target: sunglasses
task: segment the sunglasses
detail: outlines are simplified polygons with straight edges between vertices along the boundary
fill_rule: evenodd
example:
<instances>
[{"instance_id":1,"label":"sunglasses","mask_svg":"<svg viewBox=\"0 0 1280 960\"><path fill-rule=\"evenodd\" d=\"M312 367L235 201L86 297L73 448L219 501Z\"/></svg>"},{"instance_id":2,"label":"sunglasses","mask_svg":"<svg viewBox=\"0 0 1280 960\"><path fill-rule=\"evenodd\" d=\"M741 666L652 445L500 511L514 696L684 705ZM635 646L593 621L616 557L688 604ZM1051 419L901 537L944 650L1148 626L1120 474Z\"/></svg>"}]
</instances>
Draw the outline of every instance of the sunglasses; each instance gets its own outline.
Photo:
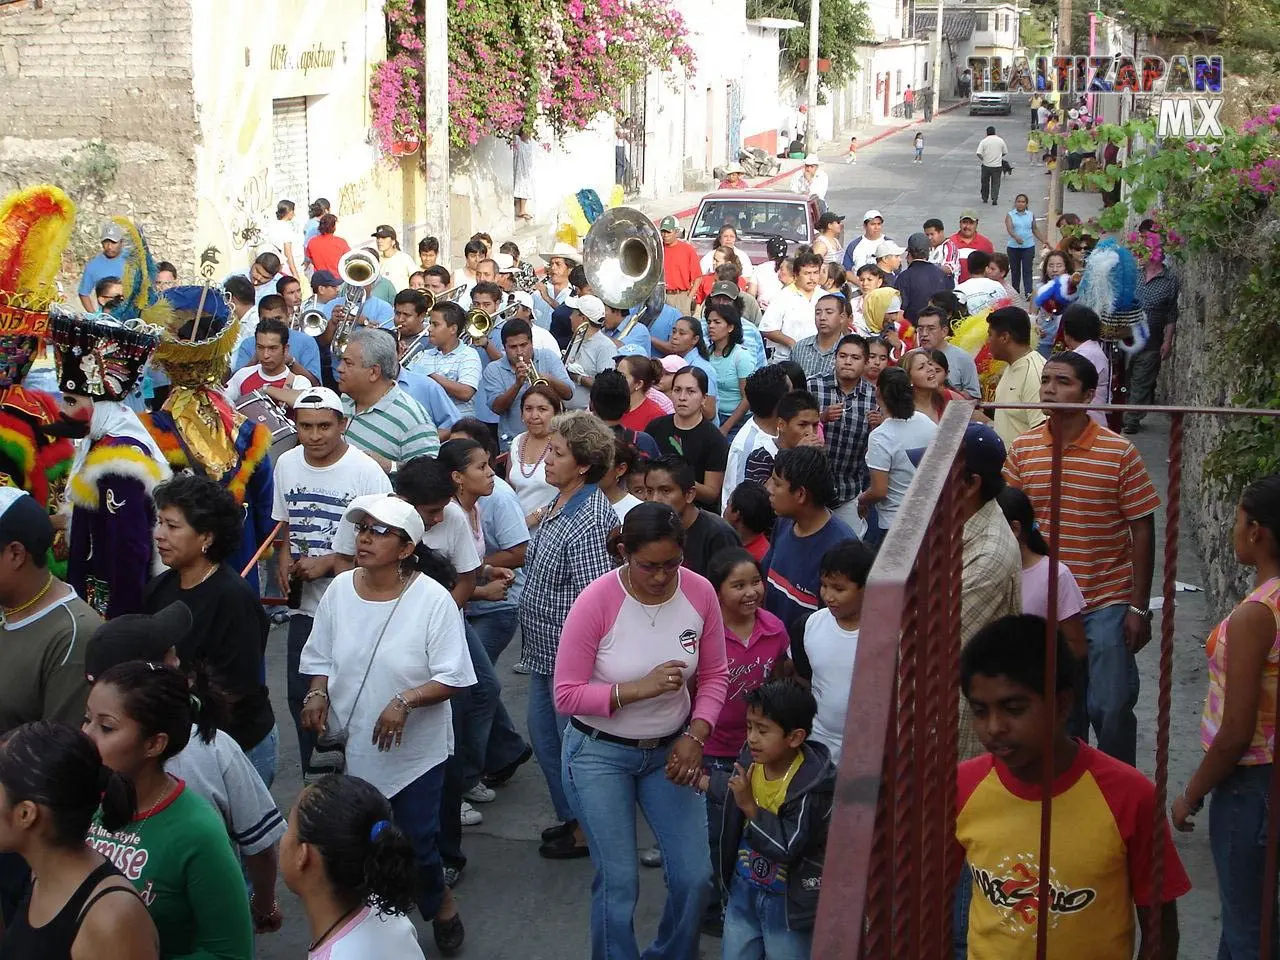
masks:
<instances>
[{"instance_id":1,"label":"sunglasses","mask_svg":"<svg viewBox=\"0 0 1280 960\"><path fill-rule=\"evenodd\" d=\"M382 523L366 521L361 521L354 524L357 534L370 533L379 537L383 537L394 535L399 537L404 540L408 540L407 535L399 529Z\"/></svg>"}]
</instances>

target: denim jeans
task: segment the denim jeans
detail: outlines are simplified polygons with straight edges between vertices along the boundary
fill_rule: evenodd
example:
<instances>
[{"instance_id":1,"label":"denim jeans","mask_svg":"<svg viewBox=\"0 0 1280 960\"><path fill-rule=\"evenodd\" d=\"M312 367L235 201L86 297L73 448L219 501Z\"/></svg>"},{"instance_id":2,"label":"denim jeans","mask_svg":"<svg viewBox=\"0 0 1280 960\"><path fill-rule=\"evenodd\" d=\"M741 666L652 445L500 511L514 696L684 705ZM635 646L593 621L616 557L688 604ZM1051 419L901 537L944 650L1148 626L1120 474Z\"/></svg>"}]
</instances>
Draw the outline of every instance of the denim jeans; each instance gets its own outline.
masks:
<instances>
[{"instance_id":1,"label":"denim jeans","mask_svg":"<svg viewBox=\"0 0 1280 960\"><path fill-rule=\"evenodd\" d=\"M574 819L575 814L566 795L561 767L561 759L564 733L569 719L555 711L552 676L534 672L529 674L527 725L535 756L546 780L556 816L562 822Z\"/></svg>"},{"instance_id":2,"label":"denim jeans","mask_svg":"<svg viewBox=\"0 0 1280 960\"><path fill-rule=\"evenodd\" d=\"M244 752L268 790L272 787L277 770L279 734L278 725L273 725L271 731L257 744Z\"/></svg>"},{"instance_id":3,"label":"denim jeans","mask_svg":"<svg viewBox=\"0 0 1280 960\"><path fill-rule=\"evenodd\" d=\"M1088 647L1088 676L1085 701L1090 725L1096 737L1098 749L1131 766L1136 766L1137 721L1134 711L1139 692L1139 676L1135 658L1125 644L1123 627L1128 605L1123 603L1110 605L1086 613L1083 618Z\"/></svg>"},{"instance_id":4,"label":"denim jeans","mask_svg":"<svg viewBox=\"0 0 1280 960\"><path fill-rule=\"evenodd\" d=\"M491 663L496 666L499 658L514 638L516 628L518 624L518 608L509 608L480 613L471 613L466 616L468 624L476 633L489 657Z\"/></svg>"},{"instance_id":5,"label":"denim jeans","mask_svg":"<svg viewBox=\"0 0 1280 960\"><path fill-rule=\"evenodd\" d=\"M413 848L418 868L418 905L423 921L430 921L435 917L441 905L445 888L438 843L440 824L439 816L445 764L441 763L430 769L390 798L395 823L407 836Z\"/></svg>"},{"instance_id":6,"label":"denim jeans","mask_svg":"<svg viewBox=\"0 0 1280 960\"><path fill-rule=\"evenodd\" d=\"M720 836L723 823L725 801L726 797L709 791L706 795L707 817L707 825L711 870L710 894L705 910L705 915L709 918L722 918L727 897L721 879L721 861ZM731 773L736 759L728 757L704 757L704 770L715 780L717 771Z\"/></svg>"},{"instance_id":7,"label":"denim jeans","mask_svg":"<svg viewBox=\"0 0 1280 960\"><path fill-rule=\"evenodd\" d=\"M1015 291L1021 291L1029 297L1033 295L1034 285L1034 247L1021 247L1007 246L1007 253L1010 263L1011 283Z\"/></svg>"},{"instance_id":8,"label":"denim jeans","mask_svg":"<svg viewBox=\"0 0 1280 960\"><path fill-rule=\"evenodd\" d=\"M463 763L464 790L474 787L486 771L498 770L516 761L527 747L524 740L516 731L509 715L501 700L501 685L489 656L478 634L468 622L465 634L477 681L469 690L470 695L460 729L458 747ZM464 709L458 704L458 713Z\"/></svg>"},{"instance_id":9,"label":"denim jeans","mask_svg":"<svg viewBox=\"0 0 1280 960\"><path fill-rule=\"evenodd\" d=\"M593 960L641 960L633 923L639 888L635 811L638 804L661 849L667 897L655 940L643 953L644 960L697 960L701 917L710 875L706 846L706 808L703 796L688 787L674 785L665 775L669 747L647 750L592 739L571 726L564 734L563 782L588 842L595 871L590 922Z\"/></svg>"},{"instance_id":10,"label":"denim jeans","mask_svg":"<svg viewBox=\"0 0 1280 960\"><path fill-rule=\"evenodd\" d=\"M467 859L462 849L462 834L461 811L465 789L462 757L456 752L442 765L444 769L439 816L440 820L438 843L440 858L444 864L460 870L466 866ZM455 743L458 743L458 727L455 719ZM461 693L451 699L456 703Z\"/></svg>"},{"instance_id":11,"label":"denim jeans","mask_svg":"<svg viewBox=\"0 0 1280 960\"><path fill-rule=\"evenodd\" d=\"M963 865L953 904L953 916L952 920L954 960L968 960L967 940L969 919L973 890L973 881L971 869L967 862Z\"/></svg>"},{"instance_id":12,"label":"denim jeans","mask_svg":"<svg viewBox=\"0 0 1280 960\"><path fill-rule=\"evenodd\" d=\"M311 678L299 673L300 655L312 629L313 617L296 614L290 618L287 637L286 672L288 706L295 728L299 749L299 761L304 775L309 771L311 755L314 747L316 735L302 727L300 719L303 705L302 701L309 689Z\"/></svg>"},{"instance_id":13,"label":"denim jeans","mask_svg":"<svg viewBox=\"0 0 1280 960\"><path fill-rule=\"evenodd\" d=\"M1209 838L1219 885L1221 908L1221 931L1217 960L1260 960L1262 897L1265 869L1271 765L1239 766L1211 792L1209 811ZM1270 960L1276 957L1280 919L1273 899L1271 933Z\"/></svg>"},{"instance_id":14,"label":"denim jeans","mask_svg":"<svg viewBox=\"0 0 1280 960\"><path fill-rule=\"evenodd\" d=\"M792 931L787 928L785 894L767 891L754 886L736 874L732 879L722 940L723 960L809 960L812 942L812 931Z\"/></svg>"}]
</instances>

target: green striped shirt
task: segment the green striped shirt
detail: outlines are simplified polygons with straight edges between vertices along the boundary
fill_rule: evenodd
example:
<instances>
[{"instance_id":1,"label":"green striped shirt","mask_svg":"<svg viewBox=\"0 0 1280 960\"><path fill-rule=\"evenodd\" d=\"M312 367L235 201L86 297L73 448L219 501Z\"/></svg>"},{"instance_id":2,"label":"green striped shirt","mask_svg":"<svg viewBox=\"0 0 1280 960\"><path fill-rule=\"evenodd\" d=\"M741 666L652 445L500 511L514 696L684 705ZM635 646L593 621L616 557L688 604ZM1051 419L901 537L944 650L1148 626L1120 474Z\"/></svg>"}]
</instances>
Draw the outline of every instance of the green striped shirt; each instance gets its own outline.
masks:
<instances>
[{"instance_id":1,"label":"green striped shirt","mask_svg":"<svg viewBox=\"0 0 1280 960\"><path fill-rule=\"evenodd\" d=\"M399 464L419 456L436 456L440 446L437 430L427 411L397 384L372 406L357 414L354 401L348 396L342 397L348 420L346 439L360 450L377 455Z\"/></svg>"}]
</instances>

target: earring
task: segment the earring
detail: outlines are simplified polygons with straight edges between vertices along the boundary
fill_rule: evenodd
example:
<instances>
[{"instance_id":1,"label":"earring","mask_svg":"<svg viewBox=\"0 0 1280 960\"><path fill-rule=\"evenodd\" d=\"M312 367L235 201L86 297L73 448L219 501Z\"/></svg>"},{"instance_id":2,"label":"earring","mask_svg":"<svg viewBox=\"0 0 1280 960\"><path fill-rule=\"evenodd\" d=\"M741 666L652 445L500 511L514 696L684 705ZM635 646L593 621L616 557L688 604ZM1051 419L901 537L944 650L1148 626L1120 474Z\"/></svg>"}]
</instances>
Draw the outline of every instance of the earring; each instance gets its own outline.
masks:
<instances>
[{"instance_id":1,"label":"earring","mask_svg":"<svg viewBox=\"0 0 1280 960\"><path fill-rule=\"evenodd\" d=\"M208 543L204 543L206 544L202 544L201 550L202 554L207 554L208 547Z\"/></svg>"}]
</instances>

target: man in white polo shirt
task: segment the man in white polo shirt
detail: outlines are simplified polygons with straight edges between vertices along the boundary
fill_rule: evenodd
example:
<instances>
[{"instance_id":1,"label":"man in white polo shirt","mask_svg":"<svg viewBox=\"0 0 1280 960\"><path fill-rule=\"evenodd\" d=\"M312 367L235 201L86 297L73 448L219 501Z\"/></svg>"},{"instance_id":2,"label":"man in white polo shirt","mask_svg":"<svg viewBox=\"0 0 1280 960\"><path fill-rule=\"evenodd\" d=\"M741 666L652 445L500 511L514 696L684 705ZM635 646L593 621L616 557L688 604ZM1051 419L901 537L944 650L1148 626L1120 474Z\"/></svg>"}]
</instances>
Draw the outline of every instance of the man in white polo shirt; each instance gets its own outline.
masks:
<instances>
[{"instance_id":1,"label":"man in white polo shirt","mask_svg":"<svg viewBox=\"0 0 1280 960\"><path fill-rule=\"evenodd\" d=\"M790 358L792 348L798 341L816 335L815 307L817 300L827 292L819 284L823 263L821 255L807 252L796 256L794 263L794 288L784 290L773 299L760 324L760 331L765 340L773 345L772 359L776 361Z\"/></svg>"}]
</instances>

